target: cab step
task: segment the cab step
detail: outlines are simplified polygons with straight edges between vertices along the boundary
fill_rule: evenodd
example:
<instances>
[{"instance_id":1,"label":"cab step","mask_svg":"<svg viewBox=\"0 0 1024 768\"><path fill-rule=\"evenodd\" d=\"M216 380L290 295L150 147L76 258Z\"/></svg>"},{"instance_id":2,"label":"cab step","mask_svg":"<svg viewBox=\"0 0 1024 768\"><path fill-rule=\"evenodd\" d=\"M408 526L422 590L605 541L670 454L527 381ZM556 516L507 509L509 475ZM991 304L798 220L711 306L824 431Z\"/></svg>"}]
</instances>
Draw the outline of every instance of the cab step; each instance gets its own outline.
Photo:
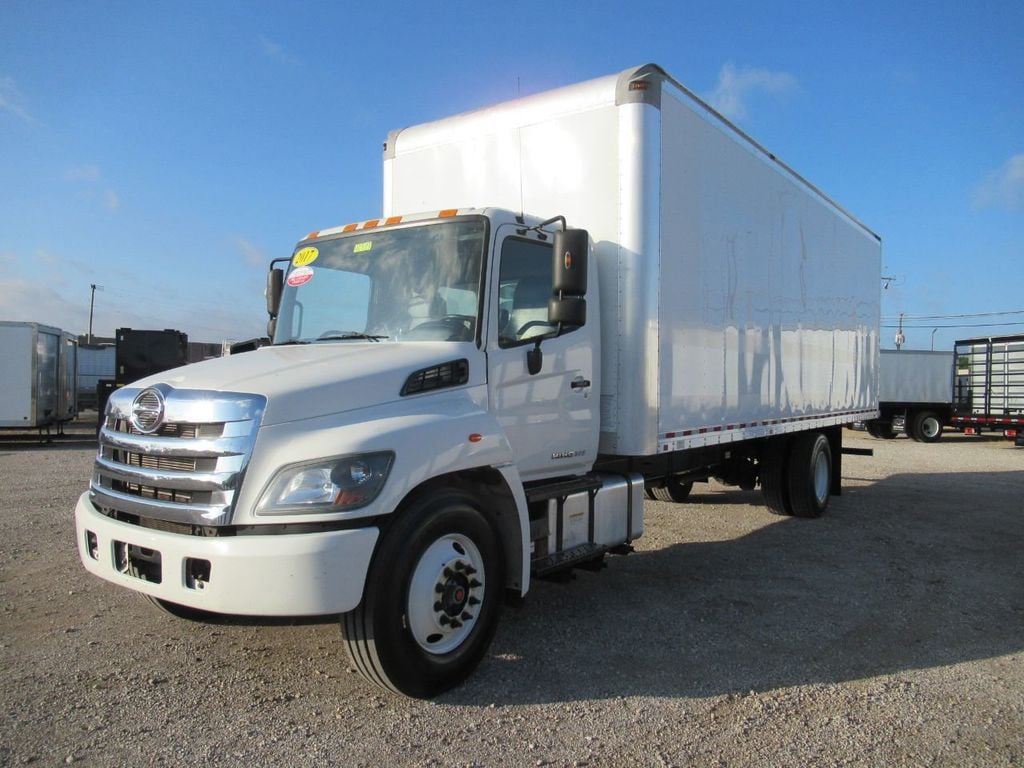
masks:
<instances>
[{"instance_id":1,"label":"cab step","mask_svg":"<svg viewBox=\"0 0 1024 768\"><path fill-rule=\"evenodd\" d=\"M583 543L560 552L537 559L532 563L532 574L539 579L575 567L581 567L586 563L588 568L590 563L600 560L608 550L606 546L590 543Z\"/></svg>"}]
</instances>

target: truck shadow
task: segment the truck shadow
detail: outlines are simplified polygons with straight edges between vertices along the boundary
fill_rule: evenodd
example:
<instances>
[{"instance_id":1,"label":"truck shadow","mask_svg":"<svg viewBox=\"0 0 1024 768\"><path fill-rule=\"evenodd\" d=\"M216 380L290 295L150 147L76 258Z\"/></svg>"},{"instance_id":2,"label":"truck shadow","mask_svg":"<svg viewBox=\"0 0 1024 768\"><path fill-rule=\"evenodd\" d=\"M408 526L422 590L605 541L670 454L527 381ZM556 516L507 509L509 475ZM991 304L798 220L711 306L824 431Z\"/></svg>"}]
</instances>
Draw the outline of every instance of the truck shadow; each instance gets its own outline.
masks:
<instances>
[{"instance_id":1,"label":"truck shadow","mask_svg":"<svg viewBox=\"0 0 1024 768\"><path fill-rule=\"evenodd\" d=\"M570 585L538 583L530 594L528 609L506 611L487 660L467 683L441 699L452 705L560 702L622 696L703 697L809 684L828 684L1024 651L1024 572L1019 555L1024 548L1024 471L980 474L896 475L871 485L846 488L822 520L775 519L765 512L764 527L733 540L677 544L609 560L609 567L599 574L580 572ZM676 532L680 524L660 516ZM755 495L738 493L749 504ZM648 520L649 533L660 521Z\"/></svg>"}]
</instances>

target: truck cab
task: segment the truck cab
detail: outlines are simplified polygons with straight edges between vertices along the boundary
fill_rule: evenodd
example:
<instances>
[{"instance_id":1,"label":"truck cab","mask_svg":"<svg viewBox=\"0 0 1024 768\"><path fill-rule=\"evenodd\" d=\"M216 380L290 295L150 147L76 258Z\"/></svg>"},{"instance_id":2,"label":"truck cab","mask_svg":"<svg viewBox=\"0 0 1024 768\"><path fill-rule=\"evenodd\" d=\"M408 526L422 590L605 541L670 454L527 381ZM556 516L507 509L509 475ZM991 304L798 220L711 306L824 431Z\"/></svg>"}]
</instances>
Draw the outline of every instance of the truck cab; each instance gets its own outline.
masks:
<instances>
[{"instance_id":1,"label":"truck cab","mask_svg":"<svg viewBox=\"0 0 1024 768\"><path fill-rule=\"evenodd\" d=\"M586 232L496 209L468 209L363 222L312 233L299 242L284 268L273 265L267 283L272 345L247 354L199 363L142 380L113 394L102 427L95 476L76 513L82 562L98 576L130 586L173 614L192 616L205 612L255 615L340 614L352 655L367 676L401 692L429 695L460 680L487 646L505 588L525 594L532 571L592 559L640 534L642 479L588 475L597 454L599 387L598 295ZM634 520L622 516L635 503Z\"/></svg>"}]
</instances>

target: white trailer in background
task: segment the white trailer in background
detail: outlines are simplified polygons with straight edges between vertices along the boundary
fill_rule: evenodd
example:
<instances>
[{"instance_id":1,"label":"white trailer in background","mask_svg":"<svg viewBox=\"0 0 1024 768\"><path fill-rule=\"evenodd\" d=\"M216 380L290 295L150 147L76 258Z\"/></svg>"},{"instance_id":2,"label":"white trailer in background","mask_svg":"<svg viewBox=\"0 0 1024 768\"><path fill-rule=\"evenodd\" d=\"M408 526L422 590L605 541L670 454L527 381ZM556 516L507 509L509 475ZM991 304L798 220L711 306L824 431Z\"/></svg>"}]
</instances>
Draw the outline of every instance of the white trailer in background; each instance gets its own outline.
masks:
<instances>
[{"instance_id":1,"label":"white trailer in background","mask_svg":"<svg viewBox=\"0 0 1024 768\"><path fill-rule=\"evenodd\" d=\"M904 429L908 436L918 442L937 442L941 437L943 428L949 425L953 416L952 393L953 371L953 356L952 352L909 350L881 350L879 365L879 418L865 422L866 430L875 437L891 438Z\"/></svg>"},{"instance_id":2,"label":"white trailer in background","mask_svg":"<svg viewBox=\"0 0 1024 768\"><path fill-rule=\"evenodd\" d=\"M840 490L841 426L878 415L880 241L871 231L654 65L390 134L384 152L384 216L309 234L268 280L271 346L158 374L116 391L107 407L93 482L75 508L81 560L92 573L146 595L168 610L265 615L342 614L342 632L354 664L369 681L410 695L431 696L457 683L475 668L495 631L504 590L525 595L532 579L621 553L643 532L643 491L682 501L693 483L713 478L750 490L760 483L767 506L778 514L815 517Z\"/></svg>"},{"instance_id":3,"label":"white trailer in background","mask_svg":"<svg viewBox=\"0 0 1024 768\"><path fill-rule=\"evenodd\" d=\"M957 341L954 348L957 366L954 393L955 413L952 423L967 434L979 434L984 431L1002 431L1006 437L1014 438L1016 446L1024 446L1024 335L976 338Z\"/></svg>"},{"instance_id":4,"label":"white trailer in background","mask_svg":"<svg viewBox=\"0 0 1024 768\"><path fill-rule=\"evenodd\" d=\"M37 429L57 425L59 430L64 422L74 419L77 414L76 362L77 342L74 336L57 328L30 322L0 321L0 428Z\"/></svg>"}]
</instances>

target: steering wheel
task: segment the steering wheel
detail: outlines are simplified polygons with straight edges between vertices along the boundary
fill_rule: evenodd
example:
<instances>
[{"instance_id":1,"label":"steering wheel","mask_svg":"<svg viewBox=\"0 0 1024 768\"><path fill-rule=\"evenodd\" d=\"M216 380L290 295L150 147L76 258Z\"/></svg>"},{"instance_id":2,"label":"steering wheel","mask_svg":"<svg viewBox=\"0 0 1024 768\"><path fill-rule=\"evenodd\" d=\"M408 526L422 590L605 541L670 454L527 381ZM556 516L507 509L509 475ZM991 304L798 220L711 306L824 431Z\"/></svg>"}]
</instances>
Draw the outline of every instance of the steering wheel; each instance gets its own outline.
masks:
<instances>
[{"instance_id":1,"label":"steering wheel","mask_svg":"<svg viewBox=\"0 0 1024 768\"><path fill-rule=\"evenodd\" d=\"M452 314L438 319L429 320L418 325L406 333L404 338L413 338L432 339L441 336L435 340L460 341L471 341L474 325L474 317L466 315L456 315Z\"/></svg>"},{"instance_id":2,"label":"steering wheel","mask_svg":"<svg viewBox=\"0 0 1024 768\"><path fill-rule=\"evenodd\" d=\"M521 339L528 330L534 327L541 326L547 326L551 328L552 324L545 320L533 320L526 323L519 328L516 333L516 338Z\"/></svg>"}]
</instances>

